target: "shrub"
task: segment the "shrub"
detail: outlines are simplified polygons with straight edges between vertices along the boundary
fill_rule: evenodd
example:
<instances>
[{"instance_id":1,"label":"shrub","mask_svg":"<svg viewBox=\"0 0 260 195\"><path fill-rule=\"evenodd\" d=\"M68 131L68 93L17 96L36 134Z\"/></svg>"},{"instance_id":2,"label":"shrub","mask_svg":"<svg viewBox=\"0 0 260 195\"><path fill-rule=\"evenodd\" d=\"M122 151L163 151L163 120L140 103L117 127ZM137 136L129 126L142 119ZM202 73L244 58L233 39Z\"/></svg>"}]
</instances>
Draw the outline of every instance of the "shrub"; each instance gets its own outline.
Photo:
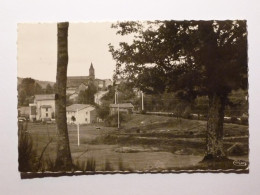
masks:
<instances>
[{"instance_id":1,"label":"shrub","mask_svg":"<svg viewBox=\"0 0 260 195\"><path fill-rule=\"evenodd\" d=\"M105 121L105 125L111 127L117 127L118 123L118 114L115 114L108 116ZM121 123L126 121L127 116L126 114L121 112L119 115L119 119L120 123L121 125Z\"/></svg>"},{"instance_id":2,"label":"shrub","mask_svg":"<svg viewBox=\"0 0 260 195\"><path fill-rule=\"evenodd\" d=\"M106 105L102 106L101 106L97 108L97 114L99 118L103 120L107 118L109 115L109 107Z\"/></svg>"},{"instance_id":3,"label":"shrub","mask_svg":"<svg viewBox=\"0 0 260 195\"><path fill-rule=\"evenodd\" d=\"M105 164L104 172L105 171L112 171L113 170L110 162L108 162L110 161L106 159Z\"/></svg>"},{"instance_id":4,"label":"shrub","mask_svg":"<svg viewBox=\"0 0 260 195\"><path fill-rule=\"evenodd\" d=\"M76 163L74 165L76 170L78 171L82 171L84 172L88 171L95 172L96 170L96 162L94 158L92 157L93 158L88 158L87 161L80 161L82 162L76 161Z\"/></svg>"},{"instance_id":5,"label":"shrub","mask_svg":"<svg viewBox=\"0 0 260 195\"><path fill-rule=\"evenodd\" d=\"M142 110L141 109L140 114L146 114L146 110Z\"/></svg>"},{"instance_id":6,"label":"shrub","mask_svg":"<svg viewBox=\"0 0 260 195\"><path fill-rule=\"evenodd\" d=\"M231 117L231 123L237 123L238 121L237 117Z\"/></svg>"},{"instance_id":7,"label":"shrub","mask_svg":"<svg viewBox=\"0 0 260 195\"><path fill-rule=\"evenodd\" d=\"M241 124L246 125L248 125L248 117L241 117Z\"/></svg>"},{"instance_id":8,"label":"shrub","mask_svg":"<svg viewBox=\"0 0 260 195\"><path fill-rule=\"evenodd\" d=\"M33 141L31 137L27 132L27 126L22 123L20 123L18 127L19 134L18 141L18 156L19 168L18 168L20 172L30 172L37 171L37 164L36 151L33 147Z\"/></svg>"}]
</instances>

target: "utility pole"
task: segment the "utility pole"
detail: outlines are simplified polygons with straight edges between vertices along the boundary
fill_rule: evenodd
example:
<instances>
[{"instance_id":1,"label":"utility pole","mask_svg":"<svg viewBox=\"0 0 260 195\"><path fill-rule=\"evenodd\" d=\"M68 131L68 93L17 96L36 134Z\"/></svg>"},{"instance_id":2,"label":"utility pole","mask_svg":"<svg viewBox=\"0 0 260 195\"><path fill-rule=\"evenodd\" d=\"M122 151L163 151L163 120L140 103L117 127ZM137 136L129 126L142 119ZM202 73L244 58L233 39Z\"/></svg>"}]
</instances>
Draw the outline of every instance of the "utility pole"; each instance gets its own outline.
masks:
<instances>
[{"instance_id":1,"label":"utility pole","mask_svg":"<svg viewBox=\"0 0 260 195\"><path fill-rule=\"evenodd\" d=\"M117 104L117 89L115 92L115 104Z\"/></svg>"},{"instance_id":2,"label":"utility pole","mask_svg":"<svg viewBox=\"0 0 260 195\"><path fill-rule=\"evenodd\" d=\"M142 112L144 109L144 104L143 91L141 91L142 97Z\"/></svg>"},{"instance_id":3,"label":"utility pole","mask_svg":"<svg viewBox=\"0 0 260 195\"><path fill-rule=\"evenodd\" d=\"M120 127L120 118L119 114L120 114L119 110L119 106L118 95L118 90L117 93L117 97L118 111L118 131Z\"/></svg>"},{"instance_id":4,"label":"utility pole","mask_svg":"<svg viewBox=\"0 0 260 195\"><path fill-rule=\"evenodd\" d=\"M77 122L77 127L78 141L78 148L80 144L80 140L79 129L79 120ZM77 108L77 118L79 119L78 110Z\"/></svg>"}]
</instances>

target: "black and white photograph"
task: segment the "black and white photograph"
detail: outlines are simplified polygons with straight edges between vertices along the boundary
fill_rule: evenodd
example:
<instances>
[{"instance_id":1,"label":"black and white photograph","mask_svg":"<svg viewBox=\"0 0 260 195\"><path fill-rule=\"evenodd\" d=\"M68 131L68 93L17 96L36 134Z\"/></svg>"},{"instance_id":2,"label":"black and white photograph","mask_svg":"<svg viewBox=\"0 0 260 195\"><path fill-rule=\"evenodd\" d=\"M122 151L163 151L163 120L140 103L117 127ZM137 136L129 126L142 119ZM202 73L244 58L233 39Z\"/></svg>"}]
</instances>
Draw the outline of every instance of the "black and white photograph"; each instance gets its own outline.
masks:
<instances>
[{"instance_id":1,"label":"black and white photograph","mask_svg":"<svg viewBox=\"0 0 260 195\"><path fill-rule=\"evenodd\" d=\"M19 171L22 177L43 177L48 175L126 173L161 173L206 172L249 173L248 76L248 57L247 20L155 20L146 21L91 22L83 23L64 22L52 23L18 23L17 28L17 42L18 138L18 155Z\"/></svg>"},{"instance_id":2,"label":"black and white photograph","mask_svg":"<svg viewBox=\"0 0 260 195\"><path fill-rule=\"evenodd\" d=\"M260 88L259 83L260 65L260 24L260 3L256 0L212 0L181 0L133 0L129 1L115 0L54 0L36 1L2 0L0 4L0 93L0 194L74 195L110 195L173 195L207 194L222 195L258 195L260 191L260 140L259 122L260 112Z\"/></svg>"}]
</instances>

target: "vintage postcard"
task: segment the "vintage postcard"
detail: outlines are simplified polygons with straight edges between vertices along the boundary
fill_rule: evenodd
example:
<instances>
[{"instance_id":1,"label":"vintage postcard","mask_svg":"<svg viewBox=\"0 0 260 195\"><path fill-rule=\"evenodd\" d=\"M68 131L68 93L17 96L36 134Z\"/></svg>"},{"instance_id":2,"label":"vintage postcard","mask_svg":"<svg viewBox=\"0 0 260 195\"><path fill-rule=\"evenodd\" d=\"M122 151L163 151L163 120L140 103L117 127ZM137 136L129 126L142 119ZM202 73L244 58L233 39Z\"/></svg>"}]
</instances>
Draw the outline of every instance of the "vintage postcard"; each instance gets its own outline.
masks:
<instances>
[{"instance_id":1,"label":"vintage postcard","mask_svg":"<svg viewBox=\"0 0 260 195\"><path fill-rule=\"evenodd\" d=\"M249 173L248 80L248 57L247 24L245 20L205 21L187 20L183 21L167 20L165 21L132 21L81 23L64 22L58 23L18 23L17 57L18 67L17 83L18 95L18 168L22 178L67 175L121 173L169 173L192 172L226 172Z\"/></svg>"}]
</instances>

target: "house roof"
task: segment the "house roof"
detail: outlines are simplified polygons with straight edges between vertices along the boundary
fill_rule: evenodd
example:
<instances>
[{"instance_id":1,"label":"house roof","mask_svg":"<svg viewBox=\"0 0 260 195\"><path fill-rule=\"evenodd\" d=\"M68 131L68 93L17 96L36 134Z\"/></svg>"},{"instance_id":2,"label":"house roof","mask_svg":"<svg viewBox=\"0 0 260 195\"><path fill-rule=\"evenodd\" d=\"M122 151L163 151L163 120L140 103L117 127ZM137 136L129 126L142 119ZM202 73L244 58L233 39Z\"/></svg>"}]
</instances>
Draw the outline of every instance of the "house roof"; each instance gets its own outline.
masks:
<instances>
[{"instance_id":1,"label":"house roof","mask_svg":"<svg viewBox=\"0 0 260 195\"><path fill-rule=\"evenodd\" d=\"M133 108L135 107L131 104L133 103L123 103L119 104L119 107L122 108ZM118 104L110 104L110 106L108 107L113 108L117 108L118 106Z\"/></svg>"},{"instance_id":2,"label":"house roof","mask_svg":"<svg viewBox=\"0 0 260 195\"><path fill-rule=\"evenodd\" d=\"M77 87L81 84L84 83L86 86L86 82L87 84L90 78L88 77L90 76L68 76L67 79L67 86L68 88L73 87Z\"/></svg>"},{"instance_id":3,"label":"house roof","mask_svg":"<svg viewBox=\"0 0 260 195\"><path fill-rule=\"evenodd\" d=\"M55 94L37 94L39 95L35 95L35 99L36 101L47 100L55 100Z\"/></svg>"},{"instance_id":4,"label":"house roof","mask_svg":"<svg viewBox=\"0 0 260 195\"><path fill-rule=\"evenodd\" d=\"M68 111L72 112L76 112L77 110L81 110L88 107L93 107L94 109L94 106L87 104L73 104L67 107L66 108L67 113Z\"/></svg>"}]
</instances>

